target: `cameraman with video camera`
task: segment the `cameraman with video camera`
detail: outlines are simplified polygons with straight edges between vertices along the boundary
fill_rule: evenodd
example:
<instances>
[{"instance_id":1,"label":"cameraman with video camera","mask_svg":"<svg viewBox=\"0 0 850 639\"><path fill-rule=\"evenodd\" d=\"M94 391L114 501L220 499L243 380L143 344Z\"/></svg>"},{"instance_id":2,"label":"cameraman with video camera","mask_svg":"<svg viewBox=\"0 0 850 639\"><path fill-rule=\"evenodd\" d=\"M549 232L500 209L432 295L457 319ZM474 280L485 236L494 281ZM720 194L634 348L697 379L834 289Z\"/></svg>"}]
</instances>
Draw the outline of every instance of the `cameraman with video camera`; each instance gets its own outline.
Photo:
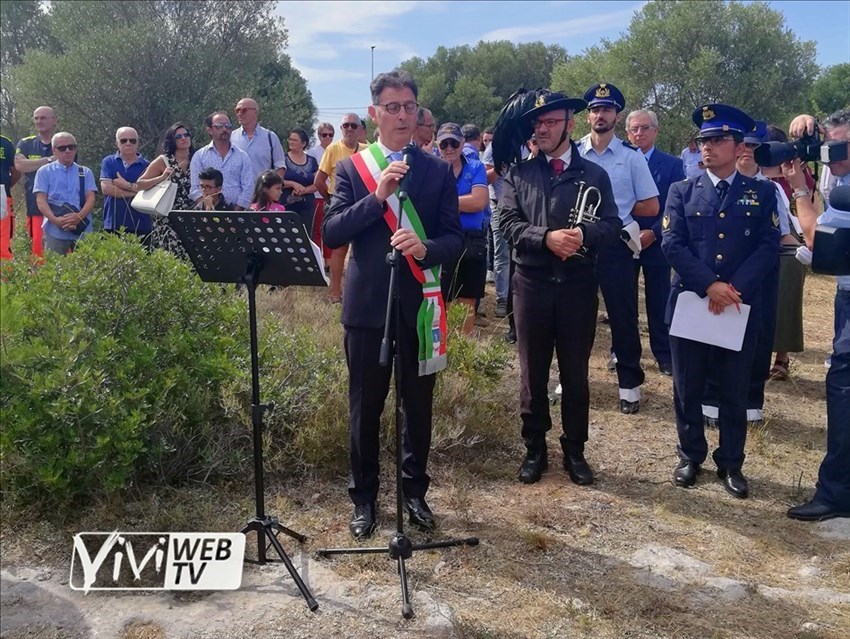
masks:
<instances>
[{"instance_id":1,"label":"cameraman with video camera","mask_svg":"<svg viewBox=\"0 0 850 639\"><path fill-rule=\"evenodd\" d=\"M835 332L831 365L826 377L827 411L827 451L820 467L816 491L812 499L787 511L788 517L806 521L816 521L837 517L850 517L850 273L836 276L837 288L835 299ZM808 249L813 251L816 228L820 224L840 228L850 228L850 206L839 188L834 189L829 202L824 202L825 212L819 218L806 185L799 158L782 162L783 172L793 190L792 197L796 200L798 218L803 229ZM826 141L821 150L821 157L837 180L837 187L850 184L850 160L847 155L850 148L850 109L843 109L829 116L823 124ZM804 141L817 134L819 125L810 115L799 115L790 123L789 134Z\"/></svg>"}]
</instances>

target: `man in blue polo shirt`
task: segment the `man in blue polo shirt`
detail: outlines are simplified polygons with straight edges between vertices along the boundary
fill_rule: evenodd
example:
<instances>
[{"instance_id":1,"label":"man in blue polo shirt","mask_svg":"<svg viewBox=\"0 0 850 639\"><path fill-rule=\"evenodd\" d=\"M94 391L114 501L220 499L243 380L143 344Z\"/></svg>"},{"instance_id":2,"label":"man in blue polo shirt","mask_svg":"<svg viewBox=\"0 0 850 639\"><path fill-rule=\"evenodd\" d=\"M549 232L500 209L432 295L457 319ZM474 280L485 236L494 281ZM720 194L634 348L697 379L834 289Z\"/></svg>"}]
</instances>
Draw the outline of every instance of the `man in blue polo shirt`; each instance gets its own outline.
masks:
<instances>
[{"instance_id":1,"label":"man in blue polo shirt","mask_svg":"<svg viewBox=\"0 0 850 639\"><path fill-rule=\"evenodd\" d=\"M52 138L51 145L56 160L38 169L35 175L33 190L38 208L44 218L43 227L43 248L63 255L74 250L76 243L84 233L91 232L91 212L95 203L95 194L97 190L93 174L89 168L78 165L74 160L78 148L74 136L66 132L58 132Z\"/></svg>"},{"instance_id":2,"label":"man in blue polo shirt","mask_svg":"<svg viewBox=\"0 0 850 639\"><path fill-rule=\"evenodd\" d=\"M136 182L144 172L149 163L138 151L139 138L136 130L131 127L121 127L116 132L116 144L119 151L103 158L100 177L101 189L104 196L104 230L114 232L124 232L137 235L147 247L152 226L151 216L138 212L130 206L132 199L139 190Z\"/></svg>"}]
</instances>

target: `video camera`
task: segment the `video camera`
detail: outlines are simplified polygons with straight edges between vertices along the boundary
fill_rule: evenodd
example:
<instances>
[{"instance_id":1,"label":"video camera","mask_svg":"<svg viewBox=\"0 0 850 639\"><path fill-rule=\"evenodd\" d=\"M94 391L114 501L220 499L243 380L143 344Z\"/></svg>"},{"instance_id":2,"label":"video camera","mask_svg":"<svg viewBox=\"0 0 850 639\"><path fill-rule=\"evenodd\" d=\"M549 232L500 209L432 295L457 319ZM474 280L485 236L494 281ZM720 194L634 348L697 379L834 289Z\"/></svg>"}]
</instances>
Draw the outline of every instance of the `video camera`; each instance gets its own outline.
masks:
<instances>
[{"instance_id":1,"label":"video camera","mask_svg":"<svg viewBox=\"0 0 850 639\"><path fill-rule=\"evenodd\" d=\"M802 163L819 162L827 165L831 163L846 160L848 156L847 142L840 140L823 142L816 129L814 135L805 135L792 143L771 141L762 144L754 150L754 159L759 166L773 167L798 157Z\"/></svg>"},{"instance_id":2,"label":"video camera","mask_svg":"<svg viewBox=\"0 0 850 639\"><path fill-rule=\"evenodd\" d=\"M819 225L816 229L812 254L812 270L817 273L823 273L833 275L850 275L850 228L838 228L826 225ZM830 194L829 203L831 208L850 213L850 185L835 187Z\"/></svg>"}]
</instances>

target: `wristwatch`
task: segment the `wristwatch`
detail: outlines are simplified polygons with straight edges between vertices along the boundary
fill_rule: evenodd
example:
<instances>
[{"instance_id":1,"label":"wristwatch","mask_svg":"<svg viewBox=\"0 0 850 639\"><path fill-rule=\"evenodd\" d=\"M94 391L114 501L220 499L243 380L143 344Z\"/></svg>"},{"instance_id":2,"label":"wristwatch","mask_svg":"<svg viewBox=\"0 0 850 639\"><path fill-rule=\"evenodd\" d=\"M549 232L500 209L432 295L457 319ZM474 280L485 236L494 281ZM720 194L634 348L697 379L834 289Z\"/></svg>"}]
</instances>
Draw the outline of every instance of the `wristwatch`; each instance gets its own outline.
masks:
<instances>
[{"instance_id":1,"label":"wristwatch","mask_svg":"<svg viewBox=\"0 0 850 639\"><path fill-rule=\"evenodd\" d=\"M427 246L423 244L423 246L425 249L425 254L421 257L423 258L418 258L414 256L414 259L418 262L422 263L426 259L428 250L427 251Z\"/></svg>"},{"instance_id":2,"label":"wristwatch","mask_svg":"<svg viewBox=\"0 0 850 639\"><path fill-rule=\"evenodd\" d=\"M794 190L791 195L793 201L802 197L811 197L812 191L807 187L802 187Z\"/></svg>"}]
</instances>

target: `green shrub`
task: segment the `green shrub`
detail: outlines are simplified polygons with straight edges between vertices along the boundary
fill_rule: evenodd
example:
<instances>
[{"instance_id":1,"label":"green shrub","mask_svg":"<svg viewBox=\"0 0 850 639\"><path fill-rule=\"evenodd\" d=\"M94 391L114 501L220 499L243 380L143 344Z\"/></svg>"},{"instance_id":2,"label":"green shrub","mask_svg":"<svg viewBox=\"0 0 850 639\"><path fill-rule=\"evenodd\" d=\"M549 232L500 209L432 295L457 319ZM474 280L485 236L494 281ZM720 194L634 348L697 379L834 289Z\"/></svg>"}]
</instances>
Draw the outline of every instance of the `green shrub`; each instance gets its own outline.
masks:
<instances>
[{"instance_id":1,"label":"green shrub","mask_svg":"<svg viewBox=\"0 0 850 639\"><path fill-rule=\"evenodd\" d=\"M219 396L224 385L239 377L248 357L245 303L230 292L201 282L188 265L159 250L150 255L133 239L97 234L81 242L76 253L63 257L48 255L44 265L31 272L24 257L16 259L6 271L0 290L2 313L0 381L0 453L3 498L53 505L114 492L137 482L172 482L229 470L244 459L246 429L225 428Z\"/></svg>"}]
</instances>

